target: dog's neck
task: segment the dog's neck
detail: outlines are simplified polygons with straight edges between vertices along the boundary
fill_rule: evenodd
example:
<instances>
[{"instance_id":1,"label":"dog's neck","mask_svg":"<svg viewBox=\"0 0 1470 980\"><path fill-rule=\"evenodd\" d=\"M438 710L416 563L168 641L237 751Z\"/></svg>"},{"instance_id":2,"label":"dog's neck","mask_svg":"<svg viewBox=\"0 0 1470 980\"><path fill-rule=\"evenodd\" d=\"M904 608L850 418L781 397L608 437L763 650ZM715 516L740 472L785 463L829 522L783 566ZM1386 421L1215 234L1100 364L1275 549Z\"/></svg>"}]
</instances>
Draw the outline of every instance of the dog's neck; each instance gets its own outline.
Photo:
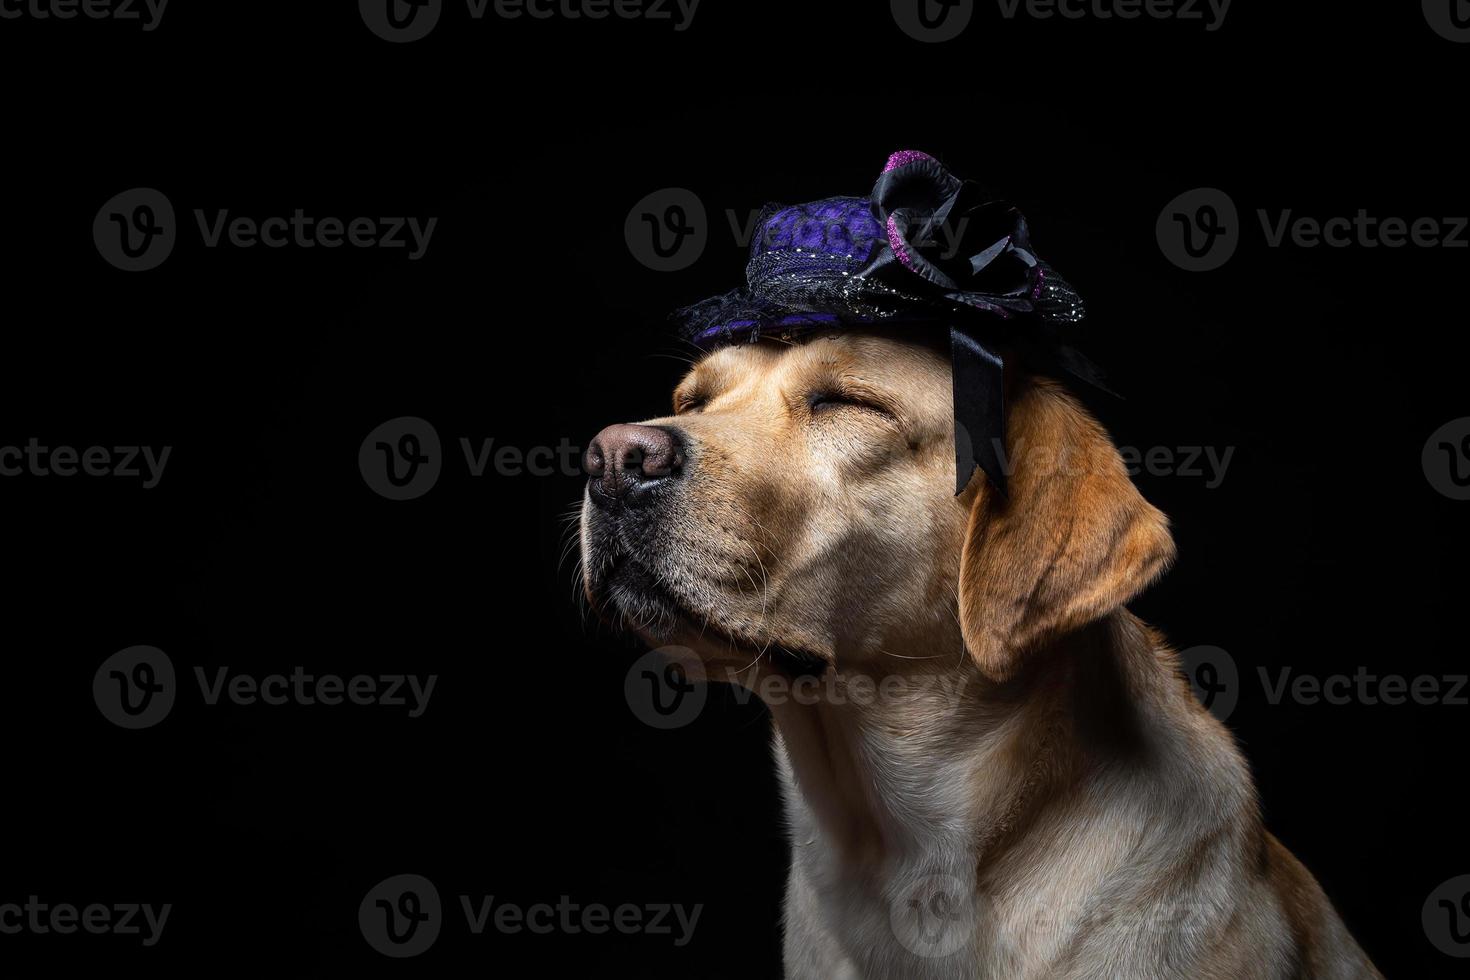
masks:
<instances>
[{"instance_id":1,"label":"dog's neck","mask_svg":"<svg viewBox=\"0 0 1470 980\"><path fill-rule=\"evenodd\" d=\"M852 678L827 678L819 697L767 699L775 721L788 790L794 847L819 839L838 852L847 867L876 869L942 854L951 865L972 860L977 869L1001 856L1049 801L1067 794L1098 754L1129 752L1131 726L1125 687L1140 681L1131 675L1147 668L1136 661L1148 645L1144 629L1128 613L1121 613L1030 655L1037 667L1001 686L990 681L964 655L923 663L924 670L862 681L865 697L854 696Z\"/></svg>"}]
</instances>

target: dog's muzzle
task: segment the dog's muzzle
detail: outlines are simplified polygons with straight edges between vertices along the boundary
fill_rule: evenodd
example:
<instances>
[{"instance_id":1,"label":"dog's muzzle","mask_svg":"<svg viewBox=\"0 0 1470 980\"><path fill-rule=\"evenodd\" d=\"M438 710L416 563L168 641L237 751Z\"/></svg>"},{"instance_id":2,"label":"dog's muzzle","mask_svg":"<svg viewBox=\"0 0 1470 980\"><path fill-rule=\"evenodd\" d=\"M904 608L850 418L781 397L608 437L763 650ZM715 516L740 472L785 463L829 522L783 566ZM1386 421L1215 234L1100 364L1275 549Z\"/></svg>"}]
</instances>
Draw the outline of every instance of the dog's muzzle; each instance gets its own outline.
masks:
<instances>
[{"instance_id":1,"label":"dog's muzzle","mask_svg":"<svg viewBox=\"0 0 1470 980\"><path fill-rule=\"evenodd\" d=\"M667 428L630 424L617 424L605 428L590 443L584 455L584 466L589 478L589 496L595 506L605 509L623 506L635 508L647 505L659 489L682 477L686 461L685 449L677 432Z\"/></svg>"}]
</instances>

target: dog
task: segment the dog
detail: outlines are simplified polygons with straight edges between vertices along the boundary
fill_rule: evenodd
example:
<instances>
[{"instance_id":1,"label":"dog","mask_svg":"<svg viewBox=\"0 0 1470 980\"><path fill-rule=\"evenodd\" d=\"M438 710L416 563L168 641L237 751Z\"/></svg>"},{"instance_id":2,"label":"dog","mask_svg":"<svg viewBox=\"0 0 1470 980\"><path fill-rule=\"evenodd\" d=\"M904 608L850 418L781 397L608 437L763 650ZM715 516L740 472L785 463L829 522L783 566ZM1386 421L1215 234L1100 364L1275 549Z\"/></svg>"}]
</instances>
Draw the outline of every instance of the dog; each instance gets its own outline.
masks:
<instances>
[{"instance_id":1,"label":"dog","mask_svg":"<svg viewBox=\"0 0 1470 980\"><path fill-rule=\"evenodd\" d=\"M944 350L915 335L849 332L728 346L701 358L675 390L672 416L606 428L588 445L580 530L584 592L593 608L664 651L694 677L747 685L769 706L793 852L784 905L784 969L786 978L980 978L1380 978L1310 873L1264 827L1248 766L1227 730L1199 704L1166 642L1124 606L1169 566L1175 551L1167 519L1136 490L1109 435L1060 382L1007 365L1006 495L979 475L955 497L951 366Z\"/></svg>"}]
</instances>

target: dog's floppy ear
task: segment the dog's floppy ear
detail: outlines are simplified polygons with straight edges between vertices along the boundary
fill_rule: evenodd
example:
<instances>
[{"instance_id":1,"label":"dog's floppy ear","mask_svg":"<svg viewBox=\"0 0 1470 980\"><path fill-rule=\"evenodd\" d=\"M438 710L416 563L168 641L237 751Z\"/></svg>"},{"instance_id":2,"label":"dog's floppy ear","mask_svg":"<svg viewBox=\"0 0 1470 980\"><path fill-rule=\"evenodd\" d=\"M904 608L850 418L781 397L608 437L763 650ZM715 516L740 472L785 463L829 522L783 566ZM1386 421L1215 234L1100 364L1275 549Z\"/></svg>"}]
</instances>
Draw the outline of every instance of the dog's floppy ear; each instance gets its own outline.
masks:
<instances>
[{"instance_id":1,"label":"dog's floppy ear","mask_svg":"<svg viewBox=\"0 0 1470 980\"><path fill-rule=\"evenodd\" d=\"M966 645L986 676L1003 681L1014 674L1027 650L1103 617L1136 595L1164 570L1175 552L1166 517L1144 499L1131 482L1120 455L1101 426L1060 386L1042 378L1023 384L1009 412L1006 461L1009 499L1003 498L979 473L962 553L959 592L960 621Z\"/></svg>"}]
</instances>

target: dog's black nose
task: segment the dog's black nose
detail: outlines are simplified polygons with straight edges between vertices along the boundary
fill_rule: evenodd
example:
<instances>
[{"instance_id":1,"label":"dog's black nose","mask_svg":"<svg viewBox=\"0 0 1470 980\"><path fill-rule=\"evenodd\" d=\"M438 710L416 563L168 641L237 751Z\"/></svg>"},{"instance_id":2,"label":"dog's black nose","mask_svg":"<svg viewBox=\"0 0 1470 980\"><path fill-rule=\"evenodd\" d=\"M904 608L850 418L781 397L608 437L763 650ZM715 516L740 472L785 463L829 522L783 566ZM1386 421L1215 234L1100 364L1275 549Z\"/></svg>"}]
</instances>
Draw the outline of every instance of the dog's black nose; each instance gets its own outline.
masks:
<instances>
[{"instance_id":1,"label":"dog's black nose","mask_svg":"<svg viewBox=\"0 0 1470 980\"><path fill-rule=\"evenodd\" d=\"M678 474L684 463L683 454L674 433L662 428L632 424L618 424L607 427L592 440L584 455L584 466L590 478L592 491L608 499L636 499L634 492L653 483Z\"/></svg>"}]
</instances>

